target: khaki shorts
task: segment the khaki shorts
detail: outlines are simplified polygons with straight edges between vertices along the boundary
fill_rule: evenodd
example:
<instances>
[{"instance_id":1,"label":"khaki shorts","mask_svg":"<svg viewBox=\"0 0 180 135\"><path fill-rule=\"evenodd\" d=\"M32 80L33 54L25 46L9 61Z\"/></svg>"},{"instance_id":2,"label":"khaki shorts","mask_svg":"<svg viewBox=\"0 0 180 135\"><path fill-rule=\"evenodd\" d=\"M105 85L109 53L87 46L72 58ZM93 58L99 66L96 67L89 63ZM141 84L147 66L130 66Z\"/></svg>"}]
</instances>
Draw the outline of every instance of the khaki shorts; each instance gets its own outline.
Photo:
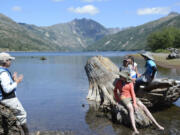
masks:
<instances>
[{"instance_id":1,"label":"khaki shorts","mask_svg":"<svg viewBox=\"0 0 180 135\"><path fill-rule=\"evenodd\" d=\"M125 98L121 100L121 103L126 106L130 103L134 103L133 102L132 98ZM140 101L137 97L136 99L136 102Z\"/></svg>"}]
</instances>

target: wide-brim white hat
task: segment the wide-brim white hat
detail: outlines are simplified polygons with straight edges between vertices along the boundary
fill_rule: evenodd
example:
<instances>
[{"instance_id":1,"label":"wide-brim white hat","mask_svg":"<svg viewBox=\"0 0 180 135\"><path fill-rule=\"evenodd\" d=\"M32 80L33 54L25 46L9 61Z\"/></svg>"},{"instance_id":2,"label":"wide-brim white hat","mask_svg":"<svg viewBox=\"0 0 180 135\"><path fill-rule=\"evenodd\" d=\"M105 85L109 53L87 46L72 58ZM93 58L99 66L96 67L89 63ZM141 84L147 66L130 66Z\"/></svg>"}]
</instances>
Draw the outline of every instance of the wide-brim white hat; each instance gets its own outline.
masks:
<instances>
[{"instance_id":1,"label":"wide-brim white hat","mask_svg":"<svg viewBox=\"0 0 180 135\"><path fill-rule=\"evenodd\" d=\"M154 60L154 59L151 53L147 52L141 54L142 56L152 60Z\"/></svg>"}]
</instances>

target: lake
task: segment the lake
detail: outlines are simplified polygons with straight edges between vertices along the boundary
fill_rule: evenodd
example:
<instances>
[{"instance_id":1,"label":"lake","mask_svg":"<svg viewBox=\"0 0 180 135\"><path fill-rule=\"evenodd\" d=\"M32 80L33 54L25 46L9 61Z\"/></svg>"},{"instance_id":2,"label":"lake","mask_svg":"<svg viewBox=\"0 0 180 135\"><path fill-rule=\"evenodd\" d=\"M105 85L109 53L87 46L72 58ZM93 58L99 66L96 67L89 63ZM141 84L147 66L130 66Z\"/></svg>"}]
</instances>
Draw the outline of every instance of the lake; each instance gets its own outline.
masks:
<instances>
[{"instance_id":1,"label":"lake","mask_svg":"<svg viewBox=\"0 0 180 135\"><path fill-rule=\"evenodd\" d=\"M135 53L137 52L78 52L72 53L44 52L38 53L40 52L12 52L11 55L15 56L16 60L12 64L10 71L12 72L16 71L19 73L24 75L24 80L18 86L17 91L18 97L22 103L28 114L28 124L31 131L44 130L52 130L50 131L58 130L65 131L69 130L73 131L77 135L127 135L132 133L132 129L126 127L122 125L118 125L114 124L106 118L102 117L97 117L96 112L93 112L89 107L88 102L86 98L88 91L89 83L85 72L84 67L88 59L93 56L100 55L108 57L118 66L122 65L122 60L124 55ZM165 110L153 113L158 122L163 125L167 129L163 132L158 131L153 127L145 129L139 129L141 134L155 135L153 134L180 135L180 100L178 100L173 106ZM180 71L173 69L167 69L158 67L158 72L157 77L172 78L180 80ZM135 60L138 64L138 69L141 74L144 70L144 61L140 60ZM39 59L44 56L48 59L43 61ZM81 107L83 103L86 107Z\"/></svg>"}]
</instances>

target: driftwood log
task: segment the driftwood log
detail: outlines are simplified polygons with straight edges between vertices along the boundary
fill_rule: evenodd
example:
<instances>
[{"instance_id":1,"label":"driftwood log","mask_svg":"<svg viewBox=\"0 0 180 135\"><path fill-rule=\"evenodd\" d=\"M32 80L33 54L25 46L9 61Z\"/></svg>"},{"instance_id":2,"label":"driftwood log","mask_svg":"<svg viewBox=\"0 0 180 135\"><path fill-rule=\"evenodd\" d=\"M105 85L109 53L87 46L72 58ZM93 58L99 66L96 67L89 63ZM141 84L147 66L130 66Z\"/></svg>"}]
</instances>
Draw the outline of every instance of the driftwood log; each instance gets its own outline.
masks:
<instances>
[{"instance_id":1,"label":"driftwood log","mask_svg":"<svg viewBox=\"0 0 180 135\"><path fill-rule=\"evenodd\" d=\"M86 73L89 81L89 91L87 97L88 100L93 101L100 103L100 107L107 112L109 112L114 116L110 117L117 122L122 123L126 125L130 125L130 121L127 109L122 105L117 103L114 98L113 90L116 82L119 77L118 75L119 69L115 64L111 62L111 60L105 57L100 56L96 56L91 58L87 61L87 62L85 66ZM136 96L148 107L163 106L170 105L177 100L180 96L180 86L178 81L169 79L157 79L148 86L143 86L138 90L137 91ZM141 127L145 127L150 125L152 123L150 120L142 110L140 107L137 112L135 114L135 119L137 126Z\"/></svg>"},{"instance_id":2,"label":"driftwood log","mask_svg":"<svg viewBox=\"0 0 180 135\"><path fill-rule=\"evenodd\" d=\"M167 48L167 51L168 49L171 53L167 56L167 59L175 59L180 58L180 53L178 49L176 48Z\"/></svg>"},{"instance_id":3,"label":"driftwood log","mask_svg":"<svg viewBox=\"0 0 180 135\"><path fill-rule=\"evenodd\" d=\"M167 107L171 105L176 101L179 99L180 95L180 82L176 80L170 79L156 79L147 86L144 86L140 87L140 89L136 91L136 96L148 107L152 107L156 108L161 107Z\"/></svg>"}]
</instances>

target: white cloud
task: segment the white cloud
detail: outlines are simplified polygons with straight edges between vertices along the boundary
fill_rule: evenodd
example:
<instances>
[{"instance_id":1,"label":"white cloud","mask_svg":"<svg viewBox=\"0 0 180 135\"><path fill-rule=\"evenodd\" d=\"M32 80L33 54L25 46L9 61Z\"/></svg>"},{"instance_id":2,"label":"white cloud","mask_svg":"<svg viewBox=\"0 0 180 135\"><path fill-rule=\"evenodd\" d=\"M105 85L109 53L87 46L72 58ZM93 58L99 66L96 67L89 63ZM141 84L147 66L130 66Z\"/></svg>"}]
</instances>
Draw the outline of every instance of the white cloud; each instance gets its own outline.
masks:
<instances>
[{"instance_id":1,"label":"white cloud","mask_svg":"<svg viewBox=\"0 0 180 135\"><path fill-rule=\"evenodd\" d=\"M86 5L82 7L76 7L78 8L71 7L67 9L71 12L72 12L80 14L87 14L94 15L98 13L99 13L99 11L95 6L91 5Z\"/></svg>"},{"instance_id":2,"label":"white cloud","mask_svg":"<svg viewBox=\"0 0 180 135\"><path fill-rule=\"evenodd\" d=\"M62 0L51 0L54 2L60 2L64 0Z\"/></svg>"},{"instance_id":3,"label":"white cloud","mask_svg":"<svg viewBox=\"0 0 180 135\"><path fill-rule=\"evenodd\" d=\"M150 8L138 9L137 12L138 15L145 15L156 14L160 14L165 15L169 13L170 11L170 7L156 7L154 8Z\"/></svg>"},{"instance_id":4,"label":"white cloud","mask_svg":"<svg viewBox=\"0 0 180 135\"><path fill-rule=\"evenodd\" d=\"M93 2L97 2L108 1L106 0L81 0L84 2L90 2L88 3Z\"/></svg>"},{"instance_id":5,"label":"white cloud","mask_svg":"<svg viewBox=\"0 0 180 135\"><path fill-rule=\"evenodd\" d=\"M22 11L22 8L19 6L15 6L11 8L13 9L12 10L17 12Z\"/></svg>"}]
</instances>

